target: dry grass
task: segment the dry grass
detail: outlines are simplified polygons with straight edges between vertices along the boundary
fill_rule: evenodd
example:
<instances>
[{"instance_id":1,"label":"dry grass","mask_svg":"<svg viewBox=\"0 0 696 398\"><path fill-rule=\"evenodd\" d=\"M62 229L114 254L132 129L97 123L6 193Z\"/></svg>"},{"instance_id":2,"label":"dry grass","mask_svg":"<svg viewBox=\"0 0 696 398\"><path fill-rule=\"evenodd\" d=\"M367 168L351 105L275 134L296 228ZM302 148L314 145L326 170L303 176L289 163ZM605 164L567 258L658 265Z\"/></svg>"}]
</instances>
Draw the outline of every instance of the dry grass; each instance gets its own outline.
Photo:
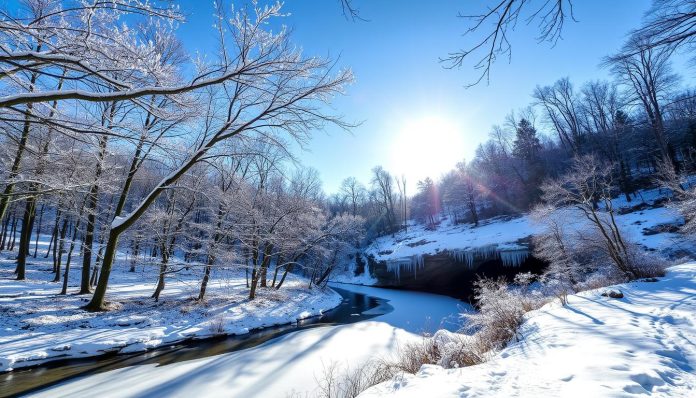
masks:
<instances>
[{"instance_id":1,"label":"dry grass","mask_svg":"<svg viewBox=\"0 0 696 398\"><path fill-rule=\"evenodd\" d=\"M209 322L209 330L212 334L216 335L220 335L224 333L225 331L225 320L223 316L219 315L217 316Z\"/></svg>"},{"instance_id":2,"label":"dry grass","mask_svg":"<svg viewBox=\"0 0 696 398\"><path fill-rule=\"evenodd\" d=\"M368 388L398 376L399 371L391 366L389 362L381 360L371 360L358 367L343 369L335 362L324 367L321 377L317 382L318 386L317 394L313 396L324 398L353 398L357 396Z\"/></svg>"}]
</instances>

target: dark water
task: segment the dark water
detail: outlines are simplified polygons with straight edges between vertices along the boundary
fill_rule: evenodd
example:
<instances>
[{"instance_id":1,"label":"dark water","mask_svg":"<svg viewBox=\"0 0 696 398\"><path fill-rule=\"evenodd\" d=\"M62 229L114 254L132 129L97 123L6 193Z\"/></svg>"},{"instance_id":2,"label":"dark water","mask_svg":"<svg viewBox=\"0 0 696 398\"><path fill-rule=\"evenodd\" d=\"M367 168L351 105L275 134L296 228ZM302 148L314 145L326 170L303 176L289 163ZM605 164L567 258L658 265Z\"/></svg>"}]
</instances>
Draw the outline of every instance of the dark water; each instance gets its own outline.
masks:
<instances>
[{"instance_id":1,"label":"dark water","mask_svg":"<svg viewBox=\"0 0 696 398\"><path fill-rule=\"evenodd\" d=\"M78 377L90 375L130 366L150 364L167 365L178 362L208 357L254 347L272 339L291 332L315 327L354 323L367 320L393 311L393 307L383 299L334 287L333 289L343 296L343 302L336 308L320 316L303 320L297 323L262 329L243 335L184 342L171 346L134 354L109 354L95 358L62 360L31 368L0 374L0 397L18 396L42 389ZM369 310L369 314L363 313Z\"/></svg>"}]
</instances>

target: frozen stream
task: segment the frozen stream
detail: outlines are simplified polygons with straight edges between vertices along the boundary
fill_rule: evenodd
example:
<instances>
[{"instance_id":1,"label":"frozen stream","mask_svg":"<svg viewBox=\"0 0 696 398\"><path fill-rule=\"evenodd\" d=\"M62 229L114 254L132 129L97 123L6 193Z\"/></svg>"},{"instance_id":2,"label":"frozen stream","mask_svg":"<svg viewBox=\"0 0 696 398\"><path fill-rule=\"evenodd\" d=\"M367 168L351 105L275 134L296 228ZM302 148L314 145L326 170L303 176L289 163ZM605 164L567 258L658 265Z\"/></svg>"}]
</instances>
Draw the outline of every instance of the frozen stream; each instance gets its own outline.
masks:
<instances>
[{"instance_id":1,"label":"frozen stream","mask_svg":"<svg viewBox=\"0 0 696 398\"><path fill-rule=\"evenodd\" d=\"M0 396L16 394L40 397L127 397L192 396L263 397L312 396L325 368L335 364L341 368L354 367L371 358L388 356L401 344L417 337L417 333L430 332L442 327L452 330L457 328L457 313L469 305L449 297L425 293L340 284L331 285L345 298L340 306L322 316L299 324L267 329L241 336L187 343L133 355L118 355L82 360L73 360L0 375Z\"/></svg>"}]
</instances>

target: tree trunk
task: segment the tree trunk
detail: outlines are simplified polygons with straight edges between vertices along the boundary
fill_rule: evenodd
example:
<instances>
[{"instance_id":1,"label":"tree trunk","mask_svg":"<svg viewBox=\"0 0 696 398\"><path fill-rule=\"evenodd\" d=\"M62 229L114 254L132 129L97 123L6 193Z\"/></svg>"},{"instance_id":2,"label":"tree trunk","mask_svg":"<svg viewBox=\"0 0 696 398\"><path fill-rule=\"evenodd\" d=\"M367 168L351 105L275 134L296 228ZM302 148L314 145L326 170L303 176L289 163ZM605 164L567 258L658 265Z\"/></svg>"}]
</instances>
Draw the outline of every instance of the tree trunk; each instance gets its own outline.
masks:
<instances>
[{"instance_id":1,"label":"tree trunk","mask_svg":"<svg viewBox=\"0 0 696 398\"><path fill-rule=\"evenodd\" d=\"M57 254L56 259L57 257L56 263L55 276L53 282L60 282L61 273L60 275L61 267L62 257L64 249L64 245L65 237L69 221L69 217L65 217L61 229L60 233L60 237L58 241Z\"/></svg>"},{"instance_id":2,"label":"tree trunk","mask_svg":"<svg viewBox=\"0 0 696 398\"><path fill-rule=\"evenodd\" d=\"M89 282L90 288L96 285L98 277L98 267L94 266L91 270L91 276Z\"/></svg>"},{"instance_id":3,"label":"tree trunk","mask_svg":"<svg viewBox=\"0 0 696 398\"><path fill-rule=\"evenodd\" d=\"M64 295L67 294L68 281L72 255L75 247L75 242L76 242L82 215L82 211L84 208L84 201L83 206L77 219L73 227L72 237L68 254L65 267L65 271L63 277L63 286L60 294Z\"/></svg>"},{"instance_id":4,"label":"tree trunk","mask_svg":"<svg viewBox=\"0 0 696 398\"><path fill-rule=\"evenodd\" d=\"M276 261L276 265L274 269L274 274L272 282L271 287L275 287L278 273L279 272L279 268L282 263L282 259L281 255L279 255Z\"/></svg>"},{"instance_id":5,"label":"tree trunk","mask_svg":"<svg viewBox=\"0 0 696 398\"><path fill-rule=\"evenodd\" d=\"M151 297L155 299L156 303L158 301L161 293L165 287L165 277L167 269L168 261L168 255L164 254L167 251L163 250L162 262L160 267L160 271L157 285L155 291Z\"/></svg>"},{"instance_id":6,"label":"tree trunk","mask_svg":"<svg viewBox=\"0 0 696 398\"><path fill-rule=\"evenodd\" d=\"M92 258L97 206L98 204L99 182L103 169L102 164L105 156L108 136L104 135L100 138L99 147L99 155L97 162L94 179L89 191L86 209L87 215L87 222L85 232L85 237L83 243L83 256L82 275L81 288L79 294L87 294L91 292L90 279L90 271Z\"/></svg>"},{"instance_id":7,"label":"tree trunk","mask_svg":"<svg viewBox=\"0 0 696 398\"><path fill-rule=\"evenodd\" d=\"M129 272L135 272L136 270L135 265L136 267L137 258L139 254L140 240L136 238L136 239L133 240L133 257L131 261L130 266Z\"/></svg>"},{"instance_id":8,"label":"tree trunk","mask_svg":"<svg viewBox=\"0 0 696 398\"><path fill-rule=\"evenodd\" d=\"M30 249L31 233L33 226L35 211L36 197L31 197L26 200L21 232L20 233L20 240L16 268L17 280L24 280L26 277L26 262Z\"/></svg>"},{"instance_id":9,"label":"tree trunk","mask_svg":"<svg viewBox=\"0 0 696 398\"><path fill-rule=\"evenodd\" d=\"M54 226L52 230L51 237L47 251L44 257L44 258L48 258L51 252L51 250L57 238L58 230L60 215L61 215L60 206L58 206L56 210L56 214L54 224Z\"/></svg>"},{"instance_id":10,"label":"tree trunk","mask_svg":"<svg viewBox=\"0 0 696 398\"><path fill-rule=\"evenodd\" d=\"M263 254L263 258L258 270L255 265L254 268L252 271L252 277L249 298L251 300L255 298L256 290L260 279L261 281L261 287L266 287L266 272L270 258L270 252L272 251L273 245L269 244L266 244ZM258 253L254 256L258 259ZM256 259L254 262L255 264L258 260Z\"/></svg>"},{"instance_id":11,"label":"tree trunk","mask_svg":"<svg viewBox=\"0 0 696 398\"><path fill-rule=\"evenodd\" d=\"M7 250L11 251L15 249L14 248L16 240L17 219L17 218L16 214L13 214L12 222L11 235L11 239L9 243L9 249Z\"/></svg>"},{"instance_id":12,"label":"tree trunk","mask_svg":"<svg viewBox=\"0 0 696 398\"><path fill-rule=\"evenodd\" d=\"M109 233L104 254L104 259L102 265L102 269L99 275L99 279L91 301L84 307L89 311L104 311L104 301L111 268L115 255L119 237L122 232L116 228L112 228Z\"/></svg>"},{"instance_id":13,"label":"tree trunk","mask_svg":"<svg viewBox=\"0 0 696 398\"><path fill-rule=\"evenodd\" d=\"M10 201L14 187L15 182L13 181L19 174L19 170L23 154L26 148L30 130L33 105L29 102L26 107L26 112L21 136L18 144L17 151L7 179L7 183L0 199L0 220L3 219L9 206ZM38 77L38 73L32 73L29 89L30 93L34 91L35 84Z\"/></svg>"},{"instance_id":14,"label":"tree trunk","mask_svg":"<svg viewBox=\"0 0 696 398\"><path fill-rule=\"evenodd\" d=\"M203 278L201 283L201 287L199 292L198 301L203 300L204 296L205 296L206 290L210 275L212 266L215 260L215 257L209 254L207 263L205 269Z\"/></svg>"},{"instance_id":15,"label":"tree trunk","mask_svg":"<svg viewBox=\"0 0 696 398\"><path fill-rule=\"evenodd\" d=\"M58 259L57 257L57 253L59 242L59 230L56 231L54 246L53 244L53 248L52 252L53 268L53 272L56 273L57 271L57 263Z\"/></svg>"},{"instance_id":16,"label":"tree trunk","mask_svg":"<svg viewBox=\"0 0 696 398\"><path fill-rule=\"evenodd\" d=\"M267 287L267 271L270 264L271 257L270 252L272 251L273 245L267 245L266 249L264 253L264 258L260 270L260 276L259 276L261 287Z\"/></svg>"},{"instance_id":17,"label":"tree trunk","mask_svg":"<svg viewBox=\"0 0 696 398\"><path fill-rule=\"evenodd\" d=\"M291 272L294 267L294 262L286 266L286 267L281 279L276 287L277 290L280 289L284 282L289 272Z\"/></svg>"},{"instance_id":18,"label":"tree trunk","mask_svg":"<svg viewBox=\"0 0 696 398\"><path fill-rule=\"evenodd\" d=\"M6 239L8 235L8 230L10 223L10 218L6 217L3 223L2 232L2 236L0 240L0 251L1 251L5 249L5 245Z\"/></svg>"},{"instance_id":19,"label":"tree trunk","mask_svg":"<svg viewBox=\"0 0 696 398\"><path fill-rule=\"evenodd\" d=\"M42 204L39 214L39 218L38 223L36 230L35 248L33 256L35 258L37 258L38 246L39 241L41 232L43 213L44 215L45 204Z\"/></svg>"}]
</instances>

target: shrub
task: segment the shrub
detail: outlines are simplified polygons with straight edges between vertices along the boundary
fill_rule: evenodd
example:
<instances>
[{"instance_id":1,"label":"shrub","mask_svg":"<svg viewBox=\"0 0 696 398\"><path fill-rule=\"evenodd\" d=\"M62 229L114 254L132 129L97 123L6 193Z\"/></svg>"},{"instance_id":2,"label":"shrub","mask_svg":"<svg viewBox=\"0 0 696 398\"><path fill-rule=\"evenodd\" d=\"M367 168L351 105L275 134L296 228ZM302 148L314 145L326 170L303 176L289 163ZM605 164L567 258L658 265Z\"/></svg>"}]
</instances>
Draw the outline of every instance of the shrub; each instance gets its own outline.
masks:
<instances>
[{"instance_id":1,"label":"shrub","mask_svg":"<svg viewBox=\"0 0 696 398\"><path fill-rule=\"evenodd\" d=\"M476 293L475 297L478 303L478 312L462 314L465 324L465 332L473 333L473 345L482 353L498 350L506 345L511 339L517 335L517 330L526 312L539 308L549 300L535 292L530 291L528 287L531 280L525 275L517 278L518 288L511 288L504 279L482 279L476 282Z\"/></svg>"},{"instance_id":2,"label":"shrub","mask_svg":"<svg viewBox=\"0 0 696 398\"><path fill-rule=\"evenodd\" d=\"M324 367L321 377L317 380L318 390L315 396L323 398L352 398L356 397L367 388L388 380L396 376L397 374L394 368L384 361L380 360L371 360L355 368L348 368L343 370L334 362Z\"/></svg>"},{"instance_id":3,"label":"shrub","mask_svg":"<svg viewBox=\"0 0 696 398\"><path fill-rule=\"evenodd\" d=\"M634 269L634 272L638 278L642 278L661 277L665 275L665 270L668 264L663 258L653 253L647 251L636 245L631 245L628 249L629 257Z\"/></svg>"},{"instance_id":4,"label":"shrub","mask_svg":"<svg viewBox=\"0 0 696 398\"><path fill-rule=\"evenodd\" d=\"M209 322L209 329L212 334L217 335L224 334L225 330L225 320L223 316L219 315Z\"/></svg>"}]
</instances>

